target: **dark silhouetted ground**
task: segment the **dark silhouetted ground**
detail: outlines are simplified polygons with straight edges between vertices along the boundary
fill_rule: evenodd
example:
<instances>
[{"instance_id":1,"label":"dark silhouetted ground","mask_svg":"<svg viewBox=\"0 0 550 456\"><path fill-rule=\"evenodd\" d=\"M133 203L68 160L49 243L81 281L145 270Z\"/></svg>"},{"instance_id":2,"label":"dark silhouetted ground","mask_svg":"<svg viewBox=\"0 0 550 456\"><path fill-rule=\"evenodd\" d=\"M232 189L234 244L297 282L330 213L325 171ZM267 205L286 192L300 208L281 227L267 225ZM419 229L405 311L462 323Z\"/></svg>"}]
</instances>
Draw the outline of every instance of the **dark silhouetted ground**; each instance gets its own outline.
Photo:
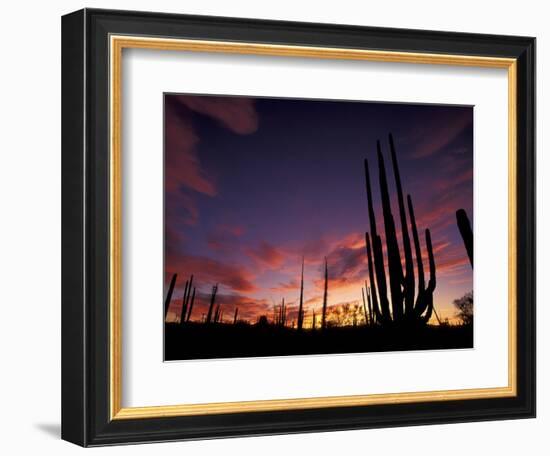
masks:
<instances>
[{"instance_id":1,"label":"dark silhouetted ground","mask_svg":"<svg viewBox=\"0 0 550 456\"><path fill-rule=\"evenodd\" d=\"M428 326L408 330L396 328L390 329L378 327L352 326L328 328L323 331L307 329L300 332L294 329L267 325L262 326L243 324L210 324L188 323L182 326L174 323L167 323L165 327L165 360L207 359L218 358L249 357L370 352L467 348L473 348L473 326Z\"/></svg>"}]
</instances>

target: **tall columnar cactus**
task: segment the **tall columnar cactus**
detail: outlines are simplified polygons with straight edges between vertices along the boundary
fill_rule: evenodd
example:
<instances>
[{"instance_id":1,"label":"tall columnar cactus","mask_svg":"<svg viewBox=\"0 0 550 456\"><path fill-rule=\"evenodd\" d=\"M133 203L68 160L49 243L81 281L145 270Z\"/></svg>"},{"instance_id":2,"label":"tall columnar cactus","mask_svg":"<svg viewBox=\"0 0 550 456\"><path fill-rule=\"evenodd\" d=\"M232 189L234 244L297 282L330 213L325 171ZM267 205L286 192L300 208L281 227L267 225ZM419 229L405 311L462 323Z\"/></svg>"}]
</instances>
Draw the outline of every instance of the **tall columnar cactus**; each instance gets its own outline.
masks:
<instances>
[{"instance_id":1,"label":"tall columnar cactus","mask_svg":"<svg viewBox=\"0 0 550 456\"><path fill-rule=\"evenodd\" d=\"M217 292L218 288L217 284L213 286L212 291L210 303L207 315L206 314L206 319L205 321L207 324L212 322L213 311Z\"/></svg>"},{"instance_id":2,"label":"tall columnar cactus","mask_svg":"<svg viewBox=\"0 0 550 456\"><path fill-rule=\"evenodd\" d=\"M323 301L322 314L321 329L325 330L326 326L326 315L327 311L328 293L328 266L327 259L325 256L325 271L324 276L325 280L324 285L324 294Z\"/></svg>"},{"instance_id":3,"label":"tall columnar cactus","mask_svg":"<svg viewBox=\"0 0 550 456\"><path fill-rule=\"evenodd\" d=\"M234 312L233 323L234 324L236 324L238 320L238 307L236 307Z\"/></svg>"},{"instance_id":4,"label":"tall columnar cactus","mask_svg":"<svg viewBox=\"0 0 550 456\"><path fill-rule=\"evenodd\" d=\"M297 318L297 327L298 331L301 331L303 326L304 314L303 306L304 286L304 258L302 258L301 281L299 306Z\"/></svg>"},{"instance_id":5,"label":"tall columnar cactus","mask_svg":"<svg viewBox=\"0 0 550 456\"><path fill-rule=\"evenodd\" d=\"M177 273L173 274L173 275L169 285L168 291L166 296L164 309L165 311L165 319L166 319L172 297L173 292L177 278Z\"/></svg>"},{"instance_id":6,"label":"tall columnar cactus","mask_svg":"<svg viewBox=\"0 0 550 456\"><path fill-rule=\"evenodd\" d=\"M429 228L425 230L426 248L428 256L430 280L425 288L422 254L411 197L407 195L408 210L417 263L418 283L415 283L413 258L399 168L392 135L390 133L389 140L399 211L404 261L404 269L392 210L384 160L379 141L377 143L378 170L387 258L387 277L381 237L378 233L374 209L368 160L365 158L365 173L370 232L365 233L370 289L374 317L381 325L415 325L428 323L433 311L433 294L436 284L436 270ZM387 280L388 278L391 297L391 308L387 292Z\"/></svg>"},{"instance_id":7,"label":"tall columnar cactus","mask_svg":"<svg viewBox=\"0 0 550 456\"><path fill-rule=\"evenodd\" d=\"M316 314L314 309L312 309L312 330L315 330L316 328Z\"/></svg>"},{"instance_id":8,"label":"tall columnar cactus","mask_svg":"<svg viewBox=\"0 0 550 456\"><path fill-rule=\"evenodd\" d=\"M465 246L472 268L473 268L473 236L470 221L464 209L459 209L456 213L457 224Z\"/></svg>"}]
</instances>

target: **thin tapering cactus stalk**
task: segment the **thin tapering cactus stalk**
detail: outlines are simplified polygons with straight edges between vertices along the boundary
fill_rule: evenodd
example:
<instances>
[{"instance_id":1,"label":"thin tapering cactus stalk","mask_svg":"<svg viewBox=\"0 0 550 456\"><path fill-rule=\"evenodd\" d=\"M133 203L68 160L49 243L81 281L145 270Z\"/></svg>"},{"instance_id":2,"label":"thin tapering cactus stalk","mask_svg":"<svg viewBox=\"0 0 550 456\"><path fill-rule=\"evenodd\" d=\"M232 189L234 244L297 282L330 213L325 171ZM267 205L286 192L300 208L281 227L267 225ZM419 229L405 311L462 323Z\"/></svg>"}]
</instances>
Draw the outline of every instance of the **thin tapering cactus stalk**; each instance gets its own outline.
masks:
<instances>
[{"instance_id":1,"label":"thin tapering cactus stalk","mask_svg":"<svg viewBox=\"0 0 550 456\"><path fill-rule=\"evenodd\" d=\"M370 236L366 232L366 238L367 248L369 243L369 236L372 240L372 252L374 259L374 270L371 266L370 270L376 272L376 284L371 276L371 286L375 297L378 291L378 298L375 304L378 309L378 300L385 322L392 318L389 313L389 303L387 297L387 291L386 278L381 239L377 234L375 213L374 212L368 160L365 158L364 163L366 186L367 197L370 228Z\"/></svg>"},{"instance_id":2,"label":"thin tapering cactus stalk","mask_svg":"<svg viewBox=\"0 0 550 456\"><path fill-rule=\"evenodd\" d=\"M186 307L188 307L190 302L191 291L193 284L193 280L194 278L193 273L190 277L188 290L187 291L186 303Z\"/></svg>"},{"instance_id":3,"label":"thin tapering cactus stalk","mask_svg":"<svg viewBox=\"0 0 550 456\"><path fill-rule=\"evenodd\" d=\"M210 303L208 311L206 318L206 323L211 323L212 319L213 310L215 302L218 286L217 284L213 286L212 291Z\"/></svg>"},{"instance_id":4,"label":"thin tapering cactus stalk","mask_svg":"<svg viewBox=\"0 0 550 456\"><path fill-rule=\"evenodd\" d=\"M185 305L187 299L187 295L189 287L189 282L187 279L186 281L183 296L183 305Z\"/></svg>"},{"instance_id":5,"label":"thin tapering cactus stalk","mask_svg":"<svg viewBox=\"0 0 550 456\"><path fill-rule=\"evenodd\" d=\"M326 329L326 317L328 298L328 264L326 256L325 258L325 271L324 276L325 280L324 285L324 295L323 299L322 318L321 329Z\"/></svg>"},{"instance_id":6,"label":"thin tapering cactus stalk","mask_svg":"<svg viewBox=\"0 0 550 456\"><path fill-rule=\"evenodd\" d=\"M303 326L303 319L304 315L303 308L304 283L304 257L302 257L301 281L299 307L297 319L297 327L298 331L301 331Z\"/></svg>"},{"instance_id":7,"label":"thin tapering cactus stalk","mask_svg":"<svg viewBox=\"0 0 550 456\"><path fill-rule=\"evenodd\" d=\"M312 329L315 330L316 328L316 314L314 309L312 309Z\"/></svg>"},{"instance_id":8,"label":"thin tapering cactus stalk","mask_svg":"<svg viewBox=\"0 0 550 456\"><path fill-rule=\"evenodd\" d=\"M372 307L372 292L369 287L368 289L367 287L367 298L369 314L370 325L372 326L374 323L374 317Z\"/></svg>"},{"instance_id":9,"label":"thin tapering cactus stalk","mask_svg":"<svg viewBox=\"0 0 550 456\"><path fill-rule=\"evenodd\" d=\"M403 298L401 285L403 281L403 274L400 254L396 234L394 218L392 213L384 161L381 151L379 140L377 143L377 149L379 168L379 180L385 231L387 255L388 259L388 266L390 285L393 320L398 321L402 319L403 313Z\"/></svg>"},{"instance_id":10,"label":"thin tapering cactus stalk","mask_svg":"<svg viewBox=\"0 0 550 456\"><path fill-rule=\"evenodd\" d=\"M379 280L379 269L374 270L372 256L372 252L369 233L366 233L366 242L369 273L369 280L371 288L373 291L373 309L378 321L383 322L389 322L391 318L388 301L386 297L385 276L385 271L382 262L380 275L381 273L383 277ZM380 306L379 308L379 303L376 297L376 282L374 278L375 271L379 284L383 283L383 287L379 287Z\"/></svg>"},{"instance_id":11,"label":"thin tapering cactus stalk","mask_svg":"<svg viewBox=\"0 0 550 456\"><path fill-rule=\"evenodd\" d=\"M234 312L233 323L234 324L238 323L237 322L238 314L238 307L236 307Z\"/></svg>"},{"instance_id":12,"label":"thin tapering cactus stalk","mask_svg":"<svg viewBox=\"0 0 550 456\"><path fill-rule=\"evenodd\" d=\"M182 299L182 306L180 316L180 324L184 324L186 321L187 306L186 301L186 297L184 294L184 297Z\"/></svg>"},{"instance_id":13,"label":"thin tapering cactus stalk","mask_svg":"<svg viewBox=\"0 0 550 456\"><path fill-rule=\"evenodd\" d=\"M365 296L364 288L362 286L361 291L362 293L363 309L365 320L365 324L366 326L369 325L369 321L367 313L367 307L366 303Z\"/></svg>"},{"instance_id":14,"label":"thin tapering cactus stalk","mask_svg":"<svg viewBox=\"0 0 550 456\"><path fill-rule=\"evenodd\" d=\"M188 311L186 319L187 322L190 321L191 316L194 304L195 299L196 289L197 288L193 287L193 291L190 304L188 310Z\"/></svg>"},{"instance_id":15,"label":"thin tapering cactus stalk","mask_svg":"<svg viewBox=\"0 0 550 456\"><path fill-rule=\"evenodd\" d=\"M405 259L405 263L404 292L405 310L410 313L413 309L414 305L415 289L414 270L411 247L404 201L400 173L392 134L389 134L389 139L391 154L394 176L396 184L400 217L403 244Z\"/></svg>"},{"instance_id":16,"label":"thin tapering cactus stalk","mask_svg":"<svg viewBox=\"0 0 550 456\"><path fill-rule=\"evenodd\" d=\"M433 306L433 312L439 325L440 325L441 327L442 323L438 314L436 310L435 306Z\"/></svg>"},{"instance_id":17,"label":"thin tapering cactus stalk","mask_svg":"<svg viewBox=\"0 0 550 456\"><path fill-rule=\"evenodd\" d=\"M431 238L431 234L429 229L425 229L426 244L428 253L430 277L427 290L431 293L435 290L436 284L436 273L435 262L432 245Z\"/></svg>"},{"instance_id":18,"label":"thin tapering cactus stalk","mask_svg":"<svg viewBox=\"0 0 550 456\"><path fill-rule=\"evenodd\" d=\"M166 320L168 313L169 307L171 302L172 296L177 278L177 273L174 273L171 279L166 297L165 302L164 311L165 309L165 320Z\"/></svg>"},{"instance_id":19,"label":"thin tapering cactus stalk","mask_svg":"<svg viewBox=\"0 0 550 456\"><path fill-rule=\"evenodd\" d=\"M471 266L473 267L473 236L470 221L464 209L459 209L456 213L457 225L465 246Z\"/></svg>"},{"instance_id":20,"label":"thin tapering cactus stalk","mask_svg":"<svg viewBox=\"0 0 550 456\"><path fill-rule=\"evenodd\" d=\"M424 270L423 262L416 222L411 196L407 194L407 200L409 212L409 216L411 223L412 230L415 249L415 253L417 261L418 283L418 288L419 290L418 297L419 299L425 287Z\"/></svg>"}]
</instances>

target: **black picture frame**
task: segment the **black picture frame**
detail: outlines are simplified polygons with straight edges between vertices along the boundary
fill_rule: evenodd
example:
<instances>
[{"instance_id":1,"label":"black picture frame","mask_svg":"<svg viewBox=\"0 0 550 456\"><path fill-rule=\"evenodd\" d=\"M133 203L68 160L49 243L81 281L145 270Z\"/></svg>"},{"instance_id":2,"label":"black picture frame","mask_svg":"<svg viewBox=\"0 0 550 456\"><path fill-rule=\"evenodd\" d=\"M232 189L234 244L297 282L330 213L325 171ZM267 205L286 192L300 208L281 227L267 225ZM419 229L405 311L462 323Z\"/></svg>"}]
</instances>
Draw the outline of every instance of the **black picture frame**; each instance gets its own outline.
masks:
<instances>
[{"instance_id":1,"label":"black picture frame","mask_svg":"<svg viewBox=\"0 0 550 456\"><path fill-rule=\"evenodd\" d=\"M84 447L129 443L371 428L535 417L535 42L535 38L274 21L106 10L85 9L64 16L62 22L62 438ZM517 358L517 393L515 397L318 408L309 409L116 420L110 419L109 275L109 37L114 34L326 47L512 58L517 60Z\"/></svg>"}]
</instances>

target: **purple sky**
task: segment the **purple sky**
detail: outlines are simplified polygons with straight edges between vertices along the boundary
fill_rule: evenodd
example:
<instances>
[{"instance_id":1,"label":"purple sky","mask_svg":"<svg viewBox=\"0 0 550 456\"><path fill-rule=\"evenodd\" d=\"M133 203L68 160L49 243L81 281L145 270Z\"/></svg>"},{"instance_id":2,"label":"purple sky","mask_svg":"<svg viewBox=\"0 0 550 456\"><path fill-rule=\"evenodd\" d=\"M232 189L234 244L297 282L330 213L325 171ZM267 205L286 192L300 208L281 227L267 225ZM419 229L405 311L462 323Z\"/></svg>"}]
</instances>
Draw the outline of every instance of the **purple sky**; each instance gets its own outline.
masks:
<instances>
[{"instance_id":1,"label":"purple sky","mask_svg":"<svg viewBox=\"0 0 550 456\"><path fill-rule=\"evenodd\" d=\"M194 273L198 297L192 319L201 319L213 284L219 283L218 301L229 319L237 304L242 318L254 319L263 313L271 316L273 306L283 298L290 308L290 319L294 318L299 293L301 258L305 257L305 299L307 316L322 306L324 256L329 260L329 305L334 309L345 303L359 304L367 269L364 234L368 227L363 158L369 158L379 232L383 232L376 162L376 140L381 139L391 192L395 187L389 159L388 132L393 134L405 193L411 193L419 230L431 229L437 270L436 309L442 317L453 318L452 301L473 288L473 275L455 220L456 209L464 208L473 223L473 111L471 107L211 96L165 95L165 283L177 271L178 280L168 319L179 313L185 280ZM393 213L398 221L397 201L392 192Z\"/></svg>"}]
</instances>

